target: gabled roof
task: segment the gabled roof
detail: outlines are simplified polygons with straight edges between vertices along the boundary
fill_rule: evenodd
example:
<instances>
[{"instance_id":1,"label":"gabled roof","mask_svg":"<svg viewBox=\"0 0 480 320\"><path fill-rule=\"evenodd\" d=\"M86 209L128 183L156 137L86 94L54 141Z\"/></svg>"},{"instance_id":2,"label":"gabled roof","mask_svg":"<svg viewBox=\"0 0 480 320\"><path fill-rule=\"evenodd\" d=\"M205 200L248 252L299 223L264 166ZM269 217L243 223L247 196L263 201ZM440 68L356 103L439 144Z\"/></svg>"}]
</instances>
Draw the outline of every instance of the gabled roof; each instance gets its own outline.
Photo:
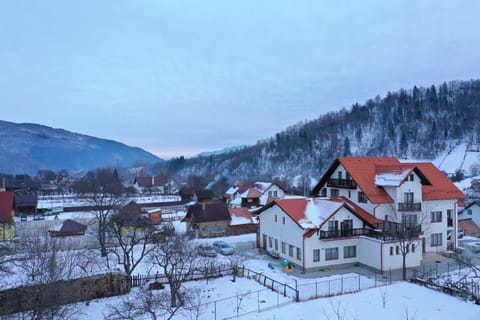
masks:
<instances>
[{"instance_id":1,"label":"gabled roof","mask_svg":"<svg viewBox=\"0 0 480 320\"><path fill-rule=\"evenodd\" d=\"M343 207L371 226L381 222L381 221L373 216L345 197L335 197L331 198L302 198L278 199L272 202L260 210L259 213L261 213L267 209L276 205L278 206L303 229L312 229L319 228L331 217Z\"/></svg>"},{"instance_id":2,"label":"gabled roof","mask_svg":"<svg viewBox=\"0 0 480 320\"><path fill-rule=\"evenodd\" d=\"M203 223L210 222L231 220L232 219L228 210L226 203L222 201L213 202L202 204L196 204L189 207L187 213L185 217L182 221L191 221L194 223Z\"/></svg>"},{"instance_id":3,"label":"gabled roof","mask_svg":"<svg viewBox=\"0 0 480 320\"><path fill-rule=\"evenodd\" d=\"M230 212L231 220L230 225L237 225L250 224L254 223L252 215L248 209L244 207L240 207L242 208L228 208L229 214Z\"/></svg>"},{"instance_id":4,"label":"gabled roof","mask_svg":"<svg viewBox=\"0 0 480 320\"><path fill-rule=\"evenodd\" d=\"M134 201L130 201L128 204L119 209L119 213L122 214L138 214L138 215L142 214L142 209L140 205L139 205Z\"/></svg>"},{"instance_id":5,"label":"gabled roof","mask_svg":"<svg viewBox=\"0 0 480 320\"><path fill-rule=\"evenodd\" d=\"M215 196L212 190L208 189L203 189L205 190L201 190L195 191L195 194L198 200L209 200L214 198Z\"/></svg>"},{"instance_id":6,"label":"gabled roof","mask_svg":"<svg viewBox=\"0 0 480 320\"><path fill-rule=\"evenodd\" d=\"M262 193L255 188L249 188L249 189L245 191L245 192L241 194L241 198L260 198L262 195Z\"/></svg>"},{"instance_id":7,"label":"gabled roof","mask_svg":"<svg viewBox=\"0 0 480 320\"><path fill-rule=\"evenodd\" d=\"M13 221L13 215L12 213L15 207L15 197L14 192L6 191L8 192L0 192L0 223L12 223Z\"/></svg>"},{"instance_id":8,"label":"gabled roof","mask_svg":"<svg viewBox=\"0 0 480 320\"><path fill-rule=\"evenodd\" d=\"M458 199L464 199L465 195L439 170L431 163L426 162L410 163L401 163L397 158L391 157L367 157L363 158L337 158L322 177L312 191L312 195L318 195L321 189L339 165L342 165L358 186L365 194L371 203L377 204L394 202L382 187L393 185L400 185L405 180L409 173L413 171L420 177L422 184L422 200Z\"/></svg>"},{"instance_id":9,"label":"gabled roof","mask_svg":"<svg viewBox=\"0 0 480 320\"><path fill-rule=\"evenodd\" d=\"M140 177L140 176L135 178L134 183L138 185L138 187L144 188L151 187L155 187L164 186L165 182L162 176L144 176Z\"/></svg>"},{"instance_id":10,"label":"gabled roof","mask_svg":"<svg viewBox=\"0 0 480 320\"><path fill-rule=\"evenodd\" d=\"M67 220L48 229L49 232L63 233L64 235L71 234L75 234L86 231L87 226L76 221L69 219L67 219Z\"/></svg>"},{"instance_id":11,"label":"gabled roof","mask_svg":"<svg viewBox=\"0 0 480 320\"><path fill-rule=\"evenodd\" d=\"M466 219L462 220L459 220L458 222L459 228L463 229L465 235L477 234L480 233L480 227L476 225L474 221L471 219Z\"/></svg>"},{"instance_id":12,"label":"gabled roof","mask_svg":"<svg viewBox=\"0 0 480 320\"><path fill-rule=\"evenodd\" d=\"M38 196L34 195L29 195L15 194L15 200L16 206L17 208L26 207L37 207L38 201Z\"/></svg>"},{"instance_id":13,"label":"gabled roof","mask_svg":"<svg viewBox=\"0 0 480 320\"><path fill-rule=\"evenodd\" d=\"M480 207L480 201L474 201L472 202L465 207L460 213L464 212L466 208L467 209L468 209L475 205Z\"/></svg>"}]
</instances>

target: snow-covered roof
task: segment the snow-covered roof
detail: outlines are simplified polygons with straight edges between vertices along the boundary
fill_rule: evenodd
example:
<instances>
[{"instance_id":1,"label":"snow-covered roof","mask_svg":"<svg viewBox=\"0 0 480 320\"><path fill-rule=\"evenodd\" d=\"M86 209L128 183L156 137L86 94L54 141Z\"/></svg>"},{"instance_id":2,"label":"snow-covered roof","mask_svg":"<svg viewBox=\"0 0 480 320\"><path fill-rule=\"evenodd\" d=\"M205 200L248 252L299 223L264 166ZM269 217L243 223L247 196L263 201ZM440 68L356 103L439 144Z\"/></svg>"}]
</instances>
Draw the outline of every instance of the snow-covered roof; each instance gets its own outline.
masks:
<instances>
[{"instance_id":1,"label":"snow-covered roof","mask_svg":"<svg viewBox=\"0 0 480 320\"><path fill-rule=\"evenodd\" d=\"M399 186L406 178L411 171L411 169L407 169L399 172L393 172L377 173L375 176L375 185L384 187L387 186Z\"/></svg>"},{"instance_id":2,"label":"snow-covered roof","mask_svg":"<svg viewBox=\"0 0 480 320\"><path fill-rule=\"evenodd\" d=\"M272 183L270 182L255 182L255 186L260 192L264 193L267 189L271 187Z\"/></svg>"},{"instance_id":3,"label":"snow-covered roof","mask_svg":"<svg viewBox=\"0 0 480 320\"><path fill-rule=\"evenodd\" d=\"M239 188L234 186L231 187L224 193L228 195L233 195L234 193L238 191Z\"/></svg>"},{"instance_id":4,"label":"snow-covered roof","mask_svg":"<svg viewBox=\"0 0 480 320\"><path fill-rule=\"evenodd\" d=\"M338 210L339 208L343 206L343 203L331 201L327 199L318 198L316 199L308 199L308 201L304 213L304 217L298 221L302 228L306 229L311 228L318 228L322 223L326 219L332 214Z\"/></svg>"}]
</instances>

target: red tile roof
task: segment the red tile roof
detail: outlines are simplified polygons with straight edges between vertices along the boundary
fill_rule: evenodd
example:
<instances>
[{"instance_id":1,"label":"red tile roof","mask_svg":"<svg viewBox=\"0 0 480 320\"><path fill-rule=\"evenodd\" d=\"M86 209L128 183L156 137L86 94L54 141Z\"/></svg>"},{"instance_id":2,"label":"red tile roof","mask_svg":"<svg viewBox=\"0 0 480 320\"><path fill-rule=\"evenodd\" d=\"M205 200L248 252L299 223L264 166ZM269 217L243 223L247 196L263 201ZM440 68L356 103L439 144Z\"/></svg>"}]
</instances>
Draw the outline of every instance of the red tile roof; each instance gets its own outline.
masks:
<instances>
[{"instance_id":1,"label":"red tile roof","mask_svg":"<svg viewBox=\"0 0 480 320\"><path fill-rule=\"evenodd\" d=\"M6 191L8 192L0 192L0 223L12 223L13 221L13 215L12 213L15 207L15 199L14 192Z\"/></svg>"},{"instance_id":2,"label":"red tile roof","mask_svg":"<svg viewBox=\"0 0 480 320\"><path fill-rule=\"evenodd\" d=\"M250 223L254 223L252 214L250 212L247 207L242 207L238 208L228 208L228 210L232 218L232 222L235 218L235 217L240 218L245 218L251 221L250 222Z\"/></svg>"},{"instance_id":3,"label":"red tile roof","mask_svg":"<svg viewBox=\"0 0 480 320\"><path fill-rule=\"evenodd\" d=\"M466 219L464 220L459 220L458 222L459 228L463 229L465 235L479 234L480 232L480 228L475 223L472 219Z\"/></svg>"},{"instance_id":4,"label":"red tile roof","mask_svg":"<svg viewBox=\"0 0 480 320\"><path fill-rule=\"evenodd\" d=\"M351 212L361 219L372 225L378 224L382 222L382 221L372 215L349 199L344 197L332 197L331 200L339 202L343 202L345 207L350 209Z\"/></svg>"},{"instance_id":5,"label":"red tile roof","mask_svg":"<svg viewBox=\"0 0 480 320\"><path fill-rule=\"evenodd\" d=\"M163 186L165 183L163 177L159 176L148 176L144 177L136 177L134 183L135 185L135 183L140 187L142 188L153 187Z\"/></svg>"},{"instance_id":6,"label":"red tile roof","mask_svg":"<svg viewBox=\"0 0 480 320\"><path fill-rule=\"evenodd\" d=\"M247 192L245 192L242 194L242 198L260 198L262 195L262 193L255 188L249 188Z\"/></svg>"},{"instance_id":7,"label":"red tile roof","mask_svg":"<svg viewBox=\"0 0 480 320\"><path fill-rule=\"evenodd\" d=\"M310 201L315 201L315 199L329 200L335 202L341 203L343 207L350 211L359 218L371 225L374 225L381 222L380 220L376 218L360 207L348 199L344 197L335 197L331 198L307 198L285 199L278 199L263 208L260 212L262 212L267 208L271 207L276 204L289 216L298 224L300 225L301 221L306 218L306 210L307 206ZM336 211L325 213L330 215L334 215L338 210L334 210ZM325 219L325 223L329 219Z\"/></svg>"},{"instance_id":8,"label":"red tile roof","mask_svg":"<svg viewBox=\"0 0 480 320\"><path fill-rule=\"evenodd\" d=\"M317 184L312 191L313 196L319 194L321 187L324 186L330 176L340 164L344 167L358 186L366 195L370 202L377 204L394 202L383 188L375 185L375 178L376 174L381 173L391 172L395 173L407 170L415 170L422 180L423 184L422 189L422 196L423 200L458 199L464 199L465 195L439 170L431 163L426 162L414 163L401 163L397 158L391 157L378 157L366 158L339 158L335 160Z\"/></svg>"}]
</instances>

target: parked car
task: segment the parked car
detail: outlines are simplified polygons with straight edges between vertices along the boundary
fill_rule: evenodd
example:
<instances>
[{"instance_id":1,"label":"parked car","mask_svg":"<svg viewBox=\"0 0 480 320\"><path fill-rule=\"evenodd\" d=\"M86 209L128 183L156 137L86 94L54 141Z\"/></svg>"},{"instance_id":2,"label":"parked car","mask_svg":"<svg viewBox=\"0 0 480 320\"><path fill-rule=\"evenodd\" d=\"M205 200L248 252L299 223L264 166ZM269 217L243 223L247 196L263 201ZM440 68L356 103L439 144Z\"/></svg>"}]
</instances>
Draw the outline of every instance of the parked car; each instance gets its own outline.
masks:
<instances>
[{"instance_id":1,"label":"parked car","mask_svg":"<svg viewBox=\"0 0 480 320\"><path fill-rule=\"evenodd\" d=\"M464 234L464 230L462 229L457 229L457 235L459 239L463 238Z\"/></svg>"},{"instance_id":2,"label":"parked car","mask_svg":"<svg viewBox=\"0 0 480 320\"><path fill-rule=\"evenodd\" d=\"M208 244L200 244L197 249L199 255L207 257L215 257L217 254L213 246L212 246Z\"/></svg>"},{"instance_id":3,"label":"parked car","mask_svg":"<svg viewBox=\"0 0 480 320\"><path fill-rule=\"evenodd\" d=\"M213 246L217 252L223 255L232 255L235 251L233 247L228 244L224 241L214 241L213 244Z\"/></svg>"}]
</instances>

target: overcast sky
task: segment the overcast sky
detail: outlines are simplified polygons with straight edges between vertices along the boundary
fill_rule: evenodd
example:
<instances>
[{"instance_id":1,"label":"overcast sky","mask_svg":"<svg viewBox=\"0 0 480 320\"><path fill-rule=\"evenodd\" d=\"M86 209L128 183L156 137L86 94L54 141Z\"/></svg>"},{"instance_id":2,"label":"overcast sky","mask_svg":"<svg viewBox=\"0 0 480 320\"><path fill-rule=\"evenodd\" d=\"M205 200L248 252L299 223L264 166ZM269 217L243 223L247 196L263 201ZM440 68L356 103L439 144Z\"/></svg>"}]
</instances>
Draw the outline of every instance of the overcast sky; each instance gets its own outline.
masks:
<instances>
[{"instance_id":1,"label":"overcast sky","mask_svg":"<svg viewBox=\"0 0 480 320\"><path fill-rule=\"evenodd\" d=\"M31 122L117 141L143 148L161 157L187 156L237 145L252 144L302 120L316 118L320 115L392 91L417 85L439 84L444 81L478 78L480 74L480 1L405 1L366 1L194 0L190 1L134 0L0 0L0 119L15 122Z\"/></svg>"}]
</instances>

